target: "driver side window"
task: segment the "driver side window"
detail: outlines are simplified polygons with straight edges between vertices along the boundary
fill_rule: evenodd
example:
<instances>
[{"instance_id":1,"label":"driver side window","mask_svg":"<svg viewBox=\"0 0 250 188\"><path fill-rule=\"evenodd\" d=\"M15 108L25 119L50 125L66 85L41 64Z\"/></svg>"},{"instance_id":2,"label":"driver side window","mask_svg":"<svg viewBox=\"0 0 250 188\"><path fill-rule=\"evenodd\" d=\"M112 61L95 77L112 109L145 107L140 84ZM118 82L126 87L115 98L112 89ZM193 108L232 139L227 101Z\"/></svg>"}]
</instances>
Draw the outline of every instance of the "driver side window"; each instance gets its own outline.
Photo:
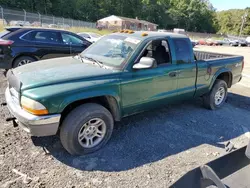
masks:
<instances>
[{"instance_id":1,"label":"driver side window","mask_svg":"<svg viewBox=\"0 0 250 188\"><path fill-rule=\"evenodd\" d=\"M142 54L141 58L142 57L147 57L154 58L156 60L157 64L157 66L162 66L171 64L171 57L169 47L167 40L163 40L159 39L160 40L154 40L148 44L148 45Z\"/></svg>"}]
</instances>

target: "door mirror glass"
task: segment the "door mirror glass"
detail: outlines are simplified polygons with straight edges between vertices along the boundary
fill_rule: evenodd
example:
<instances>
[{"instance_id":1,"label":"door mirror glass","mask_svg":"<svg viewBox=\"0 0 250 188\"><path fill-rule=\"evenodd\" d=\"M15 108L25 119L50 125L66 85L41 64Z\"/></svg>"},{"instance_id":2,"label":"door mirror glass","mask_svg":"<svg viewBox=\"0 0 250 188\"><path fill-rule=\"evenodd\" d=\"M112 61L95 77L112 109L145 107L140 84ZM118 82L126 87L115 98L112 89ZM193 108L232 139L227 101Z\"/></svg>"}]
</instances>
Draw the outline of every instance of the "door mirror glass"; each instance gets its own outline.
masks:
<instances>
[{"instance_id":1,"label":"door mirror glass","mask_svg":"<svg viewBox=\"0 0 250 188\"><path fill-rule=\"evenodd\" d=\"M135 69L144 69L155 68L157 66L156 61L154 58L146 57L142 57L139 62L140 63L136 63L133 67Z\"/></svg>"}]
</instances>

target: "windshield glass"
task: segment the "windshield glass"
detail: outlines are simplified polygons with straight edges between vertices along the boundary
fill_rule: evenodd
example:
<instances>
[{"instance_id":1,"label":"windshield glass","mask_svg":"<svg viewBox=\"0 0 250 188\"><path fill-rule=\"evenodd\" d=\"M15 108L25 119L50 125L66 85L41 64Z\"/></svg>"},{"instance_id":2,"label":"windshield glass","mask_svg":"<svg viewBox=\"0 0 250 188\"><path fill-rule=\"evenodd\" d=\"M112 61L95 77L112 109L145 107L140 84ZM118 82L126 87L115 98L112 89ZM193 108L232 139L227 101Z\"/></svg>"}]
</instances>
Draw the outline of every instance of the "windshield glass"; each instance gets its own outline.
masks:
<instances>
[{"instance_id":1,"label":"windshield glass","mask_svg":"<svg viewBox=\"0 0 250 188\"><path fill-rule=\"evenodd\" d=\"M103 37L80 54L83 56L94 59L101 62L105 65L113 67L120 67L125 60L130 57L130 56L134 50L141 41L138 39L124 36L116 35L108 35Z\"/></svg>"}]
</instances>

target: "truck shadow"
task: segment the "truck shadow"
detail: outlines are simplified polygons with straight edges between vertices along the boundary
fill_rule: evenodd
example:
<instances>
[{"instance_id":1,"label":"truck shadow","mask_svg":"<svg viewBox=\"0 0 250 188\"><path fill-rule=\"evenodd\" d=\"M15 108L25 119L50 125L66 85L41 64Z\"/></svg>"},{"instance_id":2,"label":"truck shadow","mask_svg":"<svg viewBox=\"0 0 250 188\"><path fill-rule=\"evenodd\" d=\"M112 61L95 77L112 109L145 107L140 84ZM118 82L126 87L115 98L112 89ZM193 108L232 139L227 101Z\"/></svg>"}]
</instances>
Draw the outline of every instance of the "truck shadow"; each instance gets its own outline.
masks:
<instances>
[{"instance_id":1,"label":"truck shadow","mask_svg":"<svg viewBox=\"0 0 250 188\"><path fill-rule=\"evenodd\" d=\"M227 104L221 109L214 111L210 111L206 109L202 108L202 103L201 99L188 101L179 104L167 106L164 108L143 113L130 117L126 118L121 122L116 124L111 140L105 147L95 153L84 156L71 156L63 149L58 137L36 138L32 138L34 144L43 147L56 159L67 165L80 170L89 171L122 171L134 168L157 161L161 160L167 157L190 149L204 144L208 144L218 147L223 147L225 146L217 143L227 141L237 137L247 132L243 127L250 128L249 122L250 118L245 116L241 110L250 110L250 98L234 94L229 94L229 99Z\"/></svg>"}]
</instances>

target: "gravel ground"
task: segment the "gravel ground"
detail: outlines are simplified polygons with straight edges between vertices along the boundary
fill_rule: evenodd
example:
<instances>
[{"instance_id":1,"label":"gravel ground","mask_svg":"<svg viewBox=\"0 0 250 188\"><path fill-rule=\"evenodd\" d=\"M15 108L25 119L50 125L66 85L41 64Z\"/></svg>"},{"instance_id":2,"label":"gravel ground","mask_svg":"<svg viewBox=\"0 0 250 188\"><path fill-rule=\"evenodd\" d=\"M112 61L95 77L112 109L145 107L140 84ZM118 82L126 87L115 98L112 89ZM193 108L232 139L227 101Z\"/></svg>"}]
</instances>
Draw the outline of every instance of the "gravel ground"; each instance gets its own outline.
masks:
<instances>
[{"instance_id":1,"label":"gravel ground","mask_svg":"<svg viewBox=\"0 0 250 188\"><path fill-rule=\"evenodd\" d=\"M87 156L75 157L70 156L62 147L58 137L32 138L26 133L18 127L14 129L10 123L5 122L5 118L9 116L8 110L4 107L0 109L0 123L1 127L0 132L0 186L5 188L10 187L63 187L67 188L86 187L164 187L168 187L175 181L187 172L192 169L225 154L224 144L231 139L237 148L247 144L250 127L250 118L249 114L250 108L250 48L208 47L202 47L203 49L218 52L218 51L245 55L245 66L244 77L241 83L234 86L230 91L229 97L228 101L223 108L215 111L210 111L203 108L201 99L195 100L168 106L164 108L126 118L121 123L117 123L112 137L107 146L95 153ZM0 102L4 102L4 90L6 86L5 78L1 71L0 76Z\"/></svg>"}]
</instances>

